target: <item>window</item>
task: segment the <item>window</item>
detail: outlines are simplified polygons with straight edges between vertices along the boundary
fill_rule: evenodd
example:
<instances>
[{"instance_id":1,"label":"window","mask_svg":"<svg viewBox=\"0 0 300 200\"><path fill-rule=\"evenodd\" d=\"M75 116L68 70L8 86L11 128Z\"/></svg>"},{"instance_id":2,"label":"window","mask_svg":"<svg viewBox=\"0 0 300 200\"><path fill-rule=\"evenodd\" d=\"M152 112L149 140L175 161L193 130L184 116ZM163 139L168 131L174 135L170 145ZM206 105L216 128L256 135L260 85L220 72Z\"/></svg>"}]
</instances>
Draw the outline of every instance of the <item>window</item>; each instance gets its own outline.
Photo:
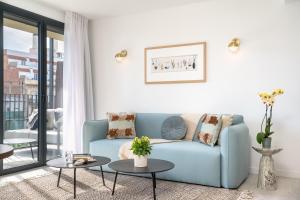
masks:
<instances>
[{"instance_id":1,"label":"window","mask_svg":"<svg viewBox=\"0 0 300 200\"><path fill-rule=\"evenodd\" d=\"M0 164L0 174L14 172L21 170L44 165L47 159L61 155L60 148L62 142L59 135L63 135L61 131L57 131L57 127L54 124L54 117L49 115L54 115L58 107L60 111L62 107L61 100L62 94L60 90L62 83L61 79L62 75L63 57L63 23L55 21L10 5L0 2L0 21L0 35L0 51L3 56L0 56L0 68L1 72L0 97L2 98L0 108L0 121L2 121L0 128L0 142L12 145L15 147L13 158L3 160ZM30 140L32 141L11 144L14 138ZM31 118L35 119L34 124Z\"/></svg>"}]
</instances>

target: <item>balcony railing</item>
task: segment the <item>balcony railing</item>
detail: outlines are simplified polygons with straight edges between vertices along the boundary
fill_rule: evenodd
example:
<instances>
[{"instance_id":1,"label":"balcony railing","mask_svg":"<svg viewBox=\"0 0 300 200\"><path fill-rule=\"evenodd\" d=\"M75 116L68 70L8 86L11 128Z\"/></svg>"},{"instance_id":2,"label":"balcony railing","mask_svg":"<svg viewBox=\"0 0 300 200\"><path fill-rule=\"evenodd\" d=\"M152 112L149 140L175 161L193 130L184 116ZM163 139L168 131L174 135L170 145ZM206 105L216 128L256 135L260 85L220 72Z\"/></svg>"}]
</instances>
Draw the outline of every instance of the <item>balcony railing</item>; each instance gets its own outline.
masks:
<instances>
[{"instance_id":1,"label":"balcony railing","mask_svg":"<svg viewBox=\"0 0 300 200\"><path fill-rule=\"evenodd\" d=\"M33 110L38 108L38 95L18 94L4 94L4 126L5 130L20 129L26 128L26 124L28 120L29 117L33 111ZM49 105L51 105L49 101L49 100L54 99L53 97L49 96L47 96L48 101L48 108L50 108Z\"/></svg>"}]
</instances>

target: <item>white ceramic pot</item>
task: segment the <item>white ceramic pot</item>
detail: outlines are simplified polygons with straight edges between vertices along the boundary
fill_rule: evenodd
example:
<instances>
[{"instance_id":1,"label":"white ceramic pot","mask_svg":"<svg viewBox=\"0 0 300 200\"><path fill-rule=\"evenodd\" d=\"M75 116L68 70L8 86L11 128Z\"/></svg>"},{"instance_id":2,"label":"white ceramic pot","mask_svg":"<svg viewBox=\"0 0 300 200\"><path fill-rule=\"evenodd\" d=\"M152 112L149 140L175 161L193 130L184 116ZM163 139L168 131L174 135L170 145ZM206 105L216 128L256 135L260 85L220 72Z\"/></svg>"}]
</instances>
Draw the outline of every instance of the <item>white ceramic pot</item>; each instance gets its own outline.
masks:
<instances>
[{"instance_id":1,"label":"white ceramic pot","mask_svg":"<svg viewBox=\"0 0 300 200\"><path fill-rule=\"evenodd\" d=\"M140 156L134 155L134 166L137 167L147 167L148 156Z\"/></svg>"}]
</instances>

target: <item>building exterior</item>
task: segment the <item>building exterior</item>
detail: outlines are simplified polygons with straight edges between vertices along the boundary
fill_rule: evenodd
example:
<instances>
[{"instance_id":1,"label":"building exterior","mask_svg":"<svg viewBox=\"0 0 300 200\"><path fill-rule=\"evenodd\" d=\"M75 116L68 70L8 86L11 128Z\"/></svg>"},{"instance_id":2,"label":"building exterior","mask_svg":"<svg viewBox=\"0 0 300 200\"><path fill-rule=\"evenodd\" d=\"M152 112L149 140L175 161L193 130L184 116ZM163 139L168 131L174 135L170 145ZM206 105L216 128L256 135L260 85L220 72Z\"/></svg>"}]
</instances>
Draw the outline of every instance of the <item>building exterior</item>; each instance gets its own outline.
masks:
<instances>
[{"instance_id":1,"label":"building exterior","mask_svg":"<svg viewBox=\"0 0 300 200\"><path fill-rule=\"evenodd\" d=\"M4 108L6 119L5 125L6 129L24 128L27 118L38 105L38 65L37 40L37 36L33 33L33 41L32 48L30 48L28 52L16 51L17 50L4 49ZM48 57L47 66L47 82L48 106L49 108L62 107L62 95L62 91L62 79L62 74L56 74L58 73L62 73L63 61L63 52L57 52L57 40L52 39L53 45L53 49L48 49L47 52Z\"/></svg>"}]
</instances>

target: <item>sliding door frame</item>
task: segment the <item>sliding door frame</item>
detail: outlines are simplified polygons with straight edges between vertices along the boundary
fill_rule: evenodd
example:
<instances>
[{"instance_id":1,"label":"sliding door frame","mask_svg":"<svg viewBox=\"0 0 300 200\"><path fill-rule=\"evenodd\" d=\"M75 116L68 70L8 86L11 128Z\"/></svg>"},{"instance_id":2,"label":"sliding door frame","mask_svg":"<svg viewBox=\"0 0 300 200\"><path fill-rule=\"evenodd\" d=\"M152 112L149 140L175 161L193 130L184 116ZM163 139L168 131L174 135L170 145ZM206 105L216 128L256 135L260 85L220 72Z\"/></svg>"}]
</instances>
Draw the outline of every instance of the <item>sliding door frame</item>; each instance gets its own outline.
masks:
<instances>
[{"instance_id":1,"label":"sliding door frame","mask_svg":"<svg viewBox=\"0 0 300 200\"><path fill-rule=\"evenodd\" d=\"M32 22L36 24L38 29L38 96L38 106L39 114L38 121L39 119L38 132L38 162L22 166L6 169L3 170L3 160L0 161L0 175L17 172L23 170L30 169L36 167L44 166L46 164L47 144L46 126L47 118L47 31L51 26L51 31L55 31L59 33L63 33L64 29L64 23L51 19L11 5L1 2L0 3L0 143L3 143L4 135L4 122L3 124L4 116L3 103L4 81L4 63L3 58L4 48L3 35L3 20L5 16L4 13L9 13L18 17L17 21L25 22Z\"/></svg>"},{"instance_id":2,"label":"sliding door frame","mask_svg":"<svg viewBox=\"0 0 300 200\"><path fill-rule=\"evenodd\" d=\"M4 80L4 58L3 60L4 51L3 46L4 48L3 39L3 7L1 2L0 1L0 143L3 143L4 135L4 114L3 103L4 103L3 99L4 95L3 96L4 86L4 81L1 81L2 80ZM3 160L0 160L0 175L1 175L3 167Z\"/></svg>"}]
</instances>

